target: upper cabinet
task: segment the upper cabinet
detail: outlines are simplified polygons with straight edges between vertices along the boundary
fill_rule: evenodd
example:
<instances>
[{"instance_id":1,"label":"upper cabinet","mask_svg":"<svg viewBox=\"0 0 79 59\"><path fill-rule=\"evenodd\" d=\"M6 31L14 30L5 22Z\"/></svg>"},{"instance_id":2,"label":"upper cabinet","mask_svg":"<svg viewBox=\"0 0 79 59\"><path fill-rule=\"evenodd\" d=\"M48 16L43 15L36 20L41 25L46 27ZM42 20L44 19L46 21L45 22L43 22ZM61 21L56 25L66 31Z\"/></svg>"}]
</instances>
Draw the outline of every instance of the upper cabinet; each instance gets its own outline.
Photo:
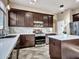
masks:
<instances>
[{"instance_id":1,"label":"upper cabinet","mask_svg":"<svg viewBox=\"0 0 79 59\"><path fill-rule=\"evenodd\" d=\"M49 25L48 24L49 20L48 19L48 15L43 15L43 17L44 27L48 27Z\"/></svg>"},{"instance_id":2,"label":"upper cabinet","mask_svg":"<svg viewBox=\"0 0 79 59\"><path fill-rule=\"evenodd\" d=\"M28 27L33 27L33 13L29 12L25 12L25 17L24 15L25 19L25 26Z\"/></svg>"},{"instance_id":3,"label":"upper cabinet","mask_svg":"<svg viewBox=\"0 0 79 59\"><path fill-rule=\"evenodd\" d=\"M16 13L14 12L10 12L9 15L9 26L16 26L17 25L16 21L17 21L16 17Z\"/></svg>"},{"instance_id":4,"label":"upper cabinet","mask_svg":"<svg viewBox=\"0 0 79 59\"><path fill-rule=\"evenodd\" d=\"M50 15L48 17L48 22L49 26L47 27L53 27L53 17L54 16Z\"/></svg>"},{"instance_id":5,"label":"upper cabinet","mask_svg":"<svg viewBox=\"0 0 79 59\"><path fill-rule=\"evenodd\" d=\"M43 21L43 14L39 13L38 16L38 21Z\"/></svg>"},{"instance_id":6,"label":"upper cabinet","mask_svg":"<svg viewBox=\"0 0 79 59\"><path fill-rule=\"evenodd\" d=\"M53 15L43 15L43 17L44 27L53 27Z\"/></svg>"},{"instance_id":7,"label":"upper cabinet","mask_svg":"<svg viewBox=\"0 0 79 59\"><path fill-rule=\"evenodd\" d=\"M46 27L53 27L53 15L45 14L40 13L32 12L21 10L15 9L11 9L9 12L9 26L23 27L34 27L34 21L39 21L43 22L43 26Z\"/></svg>"},{"instance_id":8,"label":"upper cabinet","mask_svg":"<svg viewBox=\"0 0 79 59\"><path fill-rule=\"evenodd\" d=\"M21 26L21 27L25 25L24 22L25 16L24 18L25 13L23 12L16 12L16 20L17 26Z\"/></svg>"},{"instance_id":9,"label":"upper cabinet","mask_svg":"<svg viewBox=\"0 0 79 59\"><path fill-rule=\"evenodd\" d=\"M18 27L22 26L20 27L24 26L24 18L25 20L24 15L25 15L24 12L19 12L21 11L13 12L13 11L9 13L9 26L18 26Z\"/></svg>"},{"instance_id":10,"label":"upper cabinet","mask_svg":"<svg viewBox=\"0 0 79 59\"><path fill-rule=\"evenodd\" d=\"M38 13L33 13L33 19L34 21L38 21Z\"/></svg>"}]
</instances>

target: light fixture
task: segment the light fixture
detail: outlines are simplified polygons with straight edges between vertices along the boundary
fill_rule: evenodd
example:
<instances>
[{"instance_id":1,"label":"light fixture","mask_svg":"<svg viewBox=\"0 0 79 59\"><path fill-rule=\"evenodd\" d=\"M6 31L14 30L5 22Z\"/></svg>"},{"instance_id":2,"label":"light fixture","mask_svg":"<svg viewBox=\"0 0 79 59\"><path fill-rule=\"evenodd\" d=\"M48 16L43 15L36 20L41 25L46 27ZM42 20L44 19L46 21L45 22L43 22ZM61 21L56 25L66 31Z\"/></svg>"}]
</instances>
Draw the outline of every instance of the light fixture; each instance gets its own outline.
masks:
<instances>
[{"instance_id":1,"label":"light fixture","mask_svg":"<svg viewBox=\"0 0 79 59\"><path fill-rule=\"evenodd\" d=\"M35 2L38 0L33 0Z\"/></svg>"},{"instance_id":2,"label":"light fixture","mask_svg":"<svg viewBox=\"0 0 79 59\"><path fill-rule=\"evenodd\" d=\"M34 5L35 3L34 2L30 2L30 4Z\"/></svg>"},{"instance_id":3,"label":"light fixture","mask_svg":"<svg viewBox=\"0 0 79 59\"><path fill-rule=\"evenodd\" d=\"M10 2L11 1L7 0L7 9L10 10Z\"/></svg>"},{"instance_id":4,"label":"light fixture","mask_svg":"<svg viewBox=\"0 0 79 59\"><path fill-rule=\"evenodd\" d=\"M61 12L65 10L64 3L63 2L65 1L61 0L56 0L56 4L58 5L58 10Z\"/></svg>"},{"instance_id":5,"label":"light fixture","mask_svg":"<svg viewBox=\"0 0 79 59\"><path fill-rule=\"evenodd\" d=\"M35 4L37 0L31 0L30 3L31 4Z\"/></svg>"},{"instance_id":6,"label":"light fixture","mask_svg":"<svg viewBox=\"0 0 79 59\"><path fill-rule=\"evenodd\" d=\"M63 3L61 6L60 4L60 8L63 8L64 7Z\"/></svg>"},{"instance_id":7,"label":"light fixture","mask_svg":"<svg viewBox=\"0 0 79 59\"><path fill-rule=\"evenodd\" d=\"M75 0L78 2L79 2L79 0Z\"/></svg>"},{"instance_id":8,"label":"light fixture","mask_svg":"<svg viewBox=\"0 0 79 59\"><path fill-rule=\"evenodd\" d=\"M60 4L60 9L58 10L63 11L65 10L63 9L65 9L63 4L61 6Z\"/></svg>"},{"instance_id":9,"label":"light fixture","mask_svg":"<svg viewBox=\"0 0 79 59\"><path fill-rule=\"evenodd\" d=\"M9 11L10 9L10 5L8 3L7 8Z\"/></svg>"},{"instance_id":10,"label":"light fixture","mask_svg":"<svg viewBox=\"0 0 79 59\"><path fill-rule=\"evenodd\" d=\"M58 7L61 7L59 9L60 11L64 11L65 9L62 1L62 4Z\"/></svg>"}]
</instances>

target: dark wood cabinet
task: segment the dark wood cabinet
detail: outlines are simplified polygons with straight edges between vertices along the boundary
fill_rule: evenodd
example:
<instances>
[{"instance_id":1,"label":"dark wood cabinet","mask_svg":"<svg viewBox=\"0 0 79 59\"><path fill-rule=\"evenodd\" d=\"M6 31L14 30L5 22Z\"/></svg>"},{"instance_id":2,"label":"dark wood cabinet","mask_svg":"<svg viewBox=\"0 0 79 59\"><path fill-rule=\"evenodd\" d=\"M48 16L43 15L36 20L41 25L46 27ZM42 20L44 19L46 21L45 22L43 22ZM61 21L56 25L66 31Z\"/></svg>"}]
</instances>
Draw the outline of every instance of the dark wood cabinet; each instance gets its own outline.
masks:
<instances>
[{"instance_id":1,"label":"dark wood cabinet","mask_svg":"<svg viewBox=\"0 0 79 59\"><path fill-rule=\"evenodd\" d=\"M53 15L43 15L43 17L44 27L53 27Z\"/></svg>"},{"instance_id":2,"label":"dark wood cabinet","mask_svg":"<svg viewBox=\"0 0 79 59\"><path fill-rule=\"evenodd\" d=\"M43 21L43 14L39 13L38 16L38 21Z\"/></svg>"},{"instance_id":3,"label":"dark wood cabinet","mask_svg":"<svg viewBox=\"0 0 79 59\"><path fill-rule=\"evenodd\" d=\"M26 13L22 12L18 11L20 12L16 12L16 20L17 26L25 27L24 26L26 25L24 24L25 20L24 22L25 16L24 18L25 14Z\"/></svg>"},{"instance_id":4,"label":"dark wood cabinet","mask_svg":"<svg viewBox=\"0 0 79 59\"><path fill-rule=\"evenodd\" d=\"M33 20L36 21L43 21L43 15L40 13L33 13Z\"/></svg>"},{"instance_id":5,"label":"dark wood cabinet","mask_svg":"<svg viewBox=\"0 0 79 59\"><path fill-rule=\"evenodd\" d=\"M11 9L9 12L9 23L8 21L9 25L10 26L23 27L33 27L34 25L34 21L42 21L45 28L46 27L53 27L53 15L45 14L33 12L21 10L15 9Z\"/></svg>"},{"instance_id":6,"label":"dark wood cabinet","mask_svg":"<svg viewBox=\"0 0 79 59\"><path fill-rule=\"evenodd\" d=\"M43 17L44 27L48 27L48 15L43 15Z\"/></svg>"},{"instance_id":7,"label":"dark wood cabinet","mask_svg":"<svg viewBox=\"0 0 79 59\"><path fill-rule=\"evenodd\" d=\"M20 38L20 46L21 48L26 47L31 47L35 46L35 35L21 35Z\"/></svg>"},{"instance_id":8,"label":"dark wood cabinet","mask_svg":"<svg viewBox=\"0 0 79 59\"><path fill-rule=\"evenodd\" d=\"M17 25L16 21L17 21L16 17L16 13L14 12L10 12L9 15L9 26L16 26Z\"/></svg>"},{"instance_id":9,"label":"dark wood cabinet","mask_svg":"<svg viewBox=\"0 0 79 59\"><path fill-rule=\"evenodd\" d=\"M13 26L20 27L24 27L24 22L25 16L24 18L25 13L22 11L23 12L12 10L14 11L10 11L9 14L9 23L8 21L9 25L9 26Z\"/></svg>"},{"instance_id":10,"label":"dark wood cabinet","mask_svg":"<svg viewBox=\"0 0 79 59\"><path fill-rule=\"evenodd\" d=\"M75 14L73 16L73 22L78 21L79 21L79 13Z\"/></svg>"},{"instance_id":11,"label":"dark wood cabinet","mask_svg":"<svg viewBox=\"0 0 79 59\"><path fill-rule=\"evenodd\" d=\"M33 27L33 17L32 13L28 12L20 11L15 12L15 10L10 12L9 13L10 17L9 15L9 26L24 27Z\"/></svg>"},{"instance_id":12,"label":"dark wood cabinet","mask_svg":"<svg viewBox=\"0 0 79 59\"><path fill-rule=\"evenodd\" d=\"M38 13L33 13L33 19L34 21L38 21L38 16L39 18Z\"/></svg>"},{"instance_id":13,"label":"dark wood cabinet","mask_svg":"<svg viewBox=\"0 0 79 59\"><path fill-rule=\"evenodd\" d=\"M48 25L49 23L48 27L53 27L53 17L54 16L50 15L48 17Z\"/></svg>"},{"instance_id":14,"label":"dark wood cabinet","mask_svg":"<svg viewBox=\"0 0 79 59\"><path fill-rule=\"evenodd\" d=\"M29 12L26 12L25 15L25 27L33 27L33 13Z\"/></svg>"},{"instance_id":15,"label":"dark wood cabinet","mask_svg":"<svg viewBox=\"0 0 79 59\"><path fill-rule=\"evenodd\" d=\"M49 39L49 50L50 58L53 59L61 59L61 41L54 39Z\"/></svg>"}]
</instances>

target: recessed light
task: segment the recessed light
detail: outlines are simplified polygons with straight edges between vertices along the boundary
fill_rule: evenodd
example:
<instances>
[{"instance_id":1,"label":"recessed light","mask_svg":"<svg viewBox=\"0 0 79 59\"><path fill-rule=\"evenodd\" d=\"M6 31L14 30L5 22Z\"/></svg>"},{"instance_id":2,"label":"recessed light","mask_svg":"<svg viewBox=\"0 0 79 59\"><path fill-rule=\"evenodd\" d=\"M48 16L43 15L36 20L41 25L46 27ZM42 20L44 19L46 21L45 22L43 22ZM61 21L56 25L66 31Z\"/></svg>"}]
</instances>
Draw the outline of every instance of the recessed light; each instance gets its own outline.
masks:
<instances>
[{"instance_id":1,"label":"recessed light","mask_svg":"<svg viewBox=\"0 0 79 59\"><path fill-rule=\"evenodd\" d=\"M32 2L30 2L30 4L35 4Z\"/></svg>"},{"instance_id":2,"label":"recessed light","mask_svg":"<svg viewBox=\"0 0 79 59\"><path fill-rule=\"evenodd\" d=\"M10 9L10 5L8 3L7 8L9 11Z\"/></svg>"},{"instance_id":3,"label":"recessed light","mask_svg":"<svg viewBox=\"0 0 79 59\"><path fill-rule=\"evenodd\" d=\"M33 0L35 2L38 0Z\"/></svg>"},{"instance_id":4,"label":"recessed light","mask_svg":"<svg viewBox=\"0 0 79 59\"><path fill-rule=\"evenodd\" d=\"M34 5L35 4L37 0L31 0L30 3L30 4Z\"/></svg>"},{"instance_id":5,"label":"recessed light","mask_svg":"<svg viewBox=\"0 0 79 59\"><path fill-rule=\"evenodd\" d=\"M79 0L75 0L78 2L79 2Z\"/></svg>"}]
</instances>

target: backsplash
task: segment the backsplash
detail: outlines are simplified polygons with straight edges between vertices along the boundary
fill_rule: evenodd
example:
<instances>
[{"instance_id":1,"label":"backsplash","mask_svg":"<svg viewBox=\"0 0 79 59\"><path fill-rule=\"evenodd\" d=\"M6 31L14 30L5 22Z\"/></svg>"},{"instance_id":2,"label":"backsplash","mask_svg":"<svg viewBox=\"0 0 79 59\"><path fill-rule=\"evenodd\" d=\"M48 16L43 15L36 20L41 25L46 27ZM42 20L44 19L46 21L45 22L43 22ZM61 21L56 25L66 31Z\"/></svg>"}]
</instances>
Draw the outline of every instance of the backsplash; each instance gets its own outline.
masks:
<instances>
[{"instance_id":1,"label":"backsplash","mask_svg":"<svg viewBox=\"0 0 79 59\"><path fill-rule=\"evenodd\" d=\"M38 30L39 29L44 33L48 33L53 32L53 29L48 27L49 28L41 28L29 27L10 27L10 28L9 32L12 33L19 33L17 34L24 33L33 33L34 30Z\"/></svg>"}]
</instances>

